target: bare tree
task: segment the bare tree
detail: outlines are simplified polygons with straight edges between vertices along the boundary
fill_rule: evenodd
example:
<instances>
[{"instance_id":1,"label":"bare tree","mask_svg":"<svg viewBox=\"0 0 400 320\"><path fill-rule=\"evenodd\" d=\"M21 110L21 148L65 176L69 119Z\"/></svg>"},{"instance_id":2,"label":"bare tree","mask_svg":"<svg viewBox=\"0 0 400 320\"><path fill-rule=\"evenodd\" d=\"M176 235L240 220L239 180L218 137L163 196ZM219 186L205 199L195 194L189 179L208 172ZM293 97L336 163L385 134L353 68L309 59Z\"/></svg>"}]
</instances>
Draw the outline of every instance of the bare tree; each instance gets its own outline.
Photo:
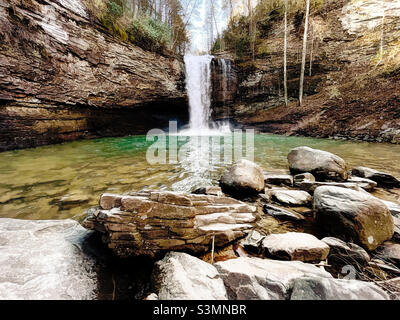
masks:
<instances>
[{"instance_id":1,"label":"bare tree","mask_svg":"<svg viewBox=\"0 0 400 320\"><path fill-rule=\"evenodd\" d=\"M301 72L300 79L299 98L299 102L300 106L302 106L303 98L303 94L304 76L306 59L307 47L307 43L308 25L310 6L310 0L306 0L306 9L305 20L304 33L303 42L302 59Z\"/></svg>"},{"instance_id":2,"label":"bare tree","mask_svg":"<svg viewBox=\"0 0 400 320\"><path fill-rule=\"evenodd\" d=\"M289 1L285 0L285 4L284 23L284 93L285 105L288 106L288 98L287 79L287 16L288 6L288 2Z\"/></svg>"}]
</instances>

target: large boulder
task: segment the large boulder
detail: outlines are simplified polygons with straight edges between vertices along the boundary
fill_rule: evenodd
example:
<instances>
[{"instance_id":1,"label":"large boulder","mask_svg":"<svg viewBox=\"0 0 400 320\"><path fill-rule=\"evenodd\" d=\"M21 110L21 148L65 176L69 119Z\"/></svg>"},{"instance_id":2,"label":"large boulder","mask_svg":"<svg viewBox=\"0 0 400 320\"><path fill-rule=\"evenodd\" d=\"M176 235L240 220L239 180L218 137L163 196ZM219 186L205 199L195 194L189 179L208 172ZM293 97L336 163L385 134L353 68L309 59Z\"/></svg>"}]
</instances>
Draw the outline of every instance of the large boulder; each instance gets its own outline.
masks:
<instances>
[{"instance_id":1,"label":"large boulder","mask_svg":"<svg viewBox=\"0 0 400 320\"><path fill-rule=\"evenodd\" d=\"M360 167L353 168L351 172L353 174L352 175L360 177L369 179L375 181L379 186L386 187L400 187L400 181L392 175L388 173L378 171L374 169L369 168L360 166Z\"/></svg>"},{"instance_id":2,"label":"large boulder","mask_svg":"<svg viewBox=\"0 0 400 320\"><path fill-rule=\"evenodd\" d=\"M394 225L392 216L385 204L375 197L366 192L336 187L321 186L317 188L314 193L314 209L316 212L316 219L320 226L325 229L332 235L350 241L358 243L367 250L374 250L383 242L391 238L394 232Z\"/></svg>"},{"instance_id":3,"label":"large boulder","mask_svg":"<svg viewBox=\"0 0 400 320\"><path fill-rule=\"evenodd\" d=\"M302 278L299 278L294 280L292 292L290 298L292 300L390 300L390 296L382 289L373 283L363 281L355 280L340 279L309 277Z\"/></svg>"},{"instance_id":4,"label":"large boulder","mask_svg":"<svg viewBox=\"0 0 400 320\"><path fill-rule=\"evenodd\" d=\"M214 265L217 269L224 282L229 300L284 300L289 298L293 282L296 278L300 278L306 276L311 276L329 278L333 278L329 273L311 264L307 264L299 261L281 261L257 258L240 257L240 258L219 262Z\"/></svg>"},{"instance_id":5,"label":"large boulder","mask_svg":"<svg viewBox=\"0 0 400 320\"><path fill-rule=\"evenodd\" d=\"M282 234L272 234L265 237L262 242L262 247L266 255L285 260L294 260L303 261L318 262L326 259L329 253L329 246L311 234L294 232L289 232Z\"/></svg>"},{"instance_id":6,"label":"large boulder","mask_svg":"<svg viewBox=\"0 0 400 320\"><path fill-rule=\"evenodd\" d=\"M10 219L0 219L0 299L35 300L73 300L92 299L96 298L97 282L97 276L94 270L95 262L81 250L85 239L91 234L81 227L78 222L71 220L33 221Z\"/></svg>"},{"instance_id":7,"label":"large boulder","mask_svg":"<svg viewBox=\"0 0 400 320\"><path fill-rule=\"evenodd\" d=\"M154 298L161 300L227 300L227 295L224 283L214 266L188 254L177 252L168 252L162 260L158 261L155 265L152 276L152 284L157 294Z\"/></svg>"},{"instance_id":8,"label":"large boulder","mask_svg":"<svg viewBox=\"0 0 400 320\"><path fill-rule=\"evenodd\" d=\"M348 174L345 161L341 158L331 153L325 151L314 149L305 146L292 149L288 155L288 160L291 173L296 174L308 172L313 174L318 180L323 180L346 181L348 177Z\"/></svg>"},{"instance_id":9,"label":"large boulder","mask_svg":"<svg viewBox=\"0 0 400 320\"><path fill-rule=\"evenodd\" d=\"M100 200L100 208L92 208L82 226L103 233L103 240L114 253L122 257L142 255L154 256L169 251L190 251L194 253L204 252L210 249L213 237L215 237L215 246L221 246L246 235L248 231L252 229L256 218L256 208L231 198L208 195L202 195L160 191L145 191L126 195L118 195L104 194Z\"/></svg>"},{"instance_id":10,"label":"large boulder","mask_svg":"<svg viewBox=\"0 0 400 320\"><path fill-rule=\"evenodd\" d=\"M265 186L264 177L263 171L261 167L254 163L246 159L242 159L237 161L233 166L226 170L220 180L220 185L223 192L231 195L237 197L244 197L250 195L255 195L263 191Z\"/></svg>"}]
</instances>

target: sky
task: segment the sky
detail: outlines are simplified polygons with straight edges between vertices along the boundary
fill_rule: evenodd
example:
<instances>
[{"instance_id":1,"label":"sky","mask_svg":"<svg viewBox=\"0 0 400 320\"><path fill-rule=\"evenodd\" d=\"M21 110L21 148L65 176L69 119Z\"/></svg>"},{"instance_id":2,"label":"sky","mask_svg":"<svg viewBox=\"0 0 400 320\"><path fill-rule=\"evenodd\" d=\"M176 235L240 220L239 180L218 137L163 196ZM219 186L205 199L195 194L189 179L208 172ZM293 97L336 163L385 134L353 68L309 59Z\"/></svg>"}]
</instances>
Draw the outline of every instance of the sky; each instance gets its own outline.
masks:
<instances>
[{"instance_id":1,"label":"sky","mask_svg":"<svg viewBox=\"0 0 400 320\"><path fill-rule=\"evenodd\" d=\"M188 26L191 42L191 53L194 54L207 51L208 44L207 33L207 14L211 5L211 0L198 0L198 8L194 11L190 17L190 22ZM225 0L214 0L215 6L217 24L219 33L221 33L227 26L229 19L229 11L223 8L223 4ZM246 6L243 4L247 3L247 0L233 0L234 10L234 15L239 14L247 14ZM188 1L192 4L195 0L180 0L185 8L187 1ZM259 0L251 0L254 8L258 1Z\"/></svg>"}]
</instances>

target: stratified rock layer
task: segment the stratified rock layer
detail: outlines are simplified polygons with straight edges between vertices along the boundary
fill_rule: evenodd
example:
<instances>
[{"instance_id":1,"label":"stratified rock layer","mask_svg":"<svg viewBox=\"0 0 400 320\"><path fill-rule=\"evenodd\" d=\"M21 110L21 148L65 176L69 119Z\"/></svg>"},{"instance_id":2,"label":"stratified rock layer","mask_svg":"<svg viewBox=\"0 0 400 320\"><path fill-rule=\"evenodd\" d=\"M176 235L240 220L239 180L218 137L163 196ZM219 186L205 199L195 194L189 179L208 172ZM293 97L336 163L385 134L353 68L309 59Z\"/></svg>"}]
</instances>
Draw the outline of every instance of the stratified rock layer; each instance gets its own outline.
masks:
<instances>
[{"instance_id":1,"label":"stratified rock layer","mask_svg":"<svg viewBox=\"0 0 400 320\"><path fill-rule=\"evenodd\" d=\"M161 125L168 125L168 119L175 119L181 113L186 114L186 109L184 86L184 66L182 60L172 56L164 56L145 51L110 34L92 15L81 0L71 0L67 2L59 0L37 1L0 0L0 150L26 147L96 136L108 136L144 133L151 128Z\"/></svg>"},{"instance_id":2,"label":"stratified rock layer","mask_svg":"<svg viewBox=\"0 0 400 320\"><path fill-rule=\"evenodd\" d=\"M103 233L103 240L117 255L122 257L142 255L154 256L158 253L169 251L189 251L195 253L203 252L211 249L212 237L215 236L214 242L216 246L221 246L243 236L252 228L256 218L256 208L231 198L208 195L203 195L153 191L147 191L126 195L119 195L105 194L100 198L100 209L92 209L83 224L86 228L95 230Z\"/></svg>"}]
</instances>

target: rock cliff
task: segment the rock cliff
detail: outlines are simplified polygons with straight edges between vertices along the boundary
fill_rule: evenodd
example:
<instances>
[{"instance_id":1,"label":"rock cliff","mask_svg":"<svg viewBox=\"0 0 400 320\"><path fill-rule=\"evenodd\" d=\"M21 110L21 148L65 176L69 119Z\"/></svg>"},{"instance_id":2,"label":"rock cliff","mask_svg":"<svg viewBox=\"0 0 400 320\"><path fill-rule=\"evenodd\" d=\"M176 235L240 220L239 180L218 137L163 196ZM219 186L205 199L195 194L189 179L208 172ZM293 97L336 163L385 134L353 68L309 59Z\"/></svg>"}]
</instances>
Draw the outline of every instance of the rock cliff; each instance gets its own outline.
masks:
<instances>
[{"instance_id":1,"label":"rock cliff","mask_svg":"<svg viewBox=\"0 0 400 320\"><path fill-rule=\"evenodd\" d=\"M289 18L288 33L288 81L289 107L284 106L283 87L283 51L284 31L283 18L277 11L273 11L258 24L259 35L255 62L248 58L235 59L230 82L235 88L229 88L235 93L222 103L220 98L213 106L215 119L230 119L237 124L247 127L254 127L262 131L282 134L324 137L346 138L370 141L400 143L400 91L399 82L400 78L399 25L400 7L398 1L388 0L384 1L344 0L337 1L325 0L321 6L311 10L305 76L305 97L303 107L298 106L298 95L304 22L303 12L298 12ZM219 71L217 66L214 70L214 88L222 87L218 80ZM216 56L232 59L232 53L224 52ZM382 58L380 52L381 38L383 46ZM384 9L386 16L382 19Z\"/></svg>"},{"instance_id":2,"label":"rock cliff","mask_svg":"<svg viewBox=\"0 0 400 320\"><path fill-rule=\"evenodd\" d=\"M151 128L168 125L168 119L187 120L186 99L184 89L184 65L181 57L157 55L118 39L107 32L81 0L48 0L42 1L0 0L0 151L10 149L29 147L89 137L110 136L144 133Z\"/></svg>"}]
</instances>

